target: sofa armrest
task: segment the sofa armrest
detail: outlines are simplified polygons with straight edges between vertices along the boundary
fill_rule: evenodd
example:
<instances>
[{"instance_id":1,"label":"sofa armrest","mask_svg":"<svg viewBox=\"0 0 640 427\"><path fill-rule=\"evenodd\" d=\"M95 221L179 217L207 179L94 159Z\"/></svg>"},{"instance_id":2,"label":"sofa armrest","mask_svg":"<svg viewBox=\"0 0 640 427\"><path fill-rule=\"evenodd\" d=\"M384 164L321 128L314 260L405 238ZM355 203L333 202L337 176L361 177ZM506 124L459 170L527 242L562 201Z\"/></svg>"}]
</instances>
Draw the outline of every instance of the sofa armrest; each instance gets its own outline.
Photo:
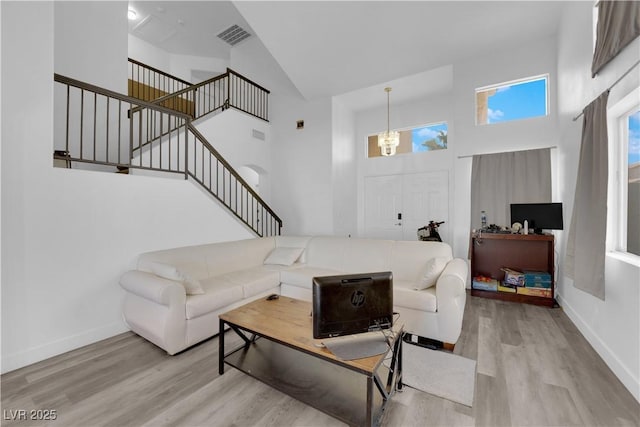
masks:
<instances>
[{"instance_id":1,"label":"sofa armrest","mask_svg":"<svg viewBox=\"0 0 640 427\"><path fill-rule=\"evenodd\" d=\"M467 264L463 259L457 258L453 258L447 265L438 279L436 285L436 294L438 302L438 306L446 306L448 301L454 300L462 295L466 295L466 283L468 272Z\"/></svg>"},{"instance_id":2,"label":"sofa armrest","mask_svg":"<svg viewBox=\"0 0 640 427\"><path fill-rule=\"evenodd\" d=\"M123 289L138 296L165 306L170 306L174 304L185 304L186 298L186 292L184 287L180 283L157 276L151 273L145 272L138 270L132 270L124 273L120 279L120 284Z\"/></svg>"}]
</instances>

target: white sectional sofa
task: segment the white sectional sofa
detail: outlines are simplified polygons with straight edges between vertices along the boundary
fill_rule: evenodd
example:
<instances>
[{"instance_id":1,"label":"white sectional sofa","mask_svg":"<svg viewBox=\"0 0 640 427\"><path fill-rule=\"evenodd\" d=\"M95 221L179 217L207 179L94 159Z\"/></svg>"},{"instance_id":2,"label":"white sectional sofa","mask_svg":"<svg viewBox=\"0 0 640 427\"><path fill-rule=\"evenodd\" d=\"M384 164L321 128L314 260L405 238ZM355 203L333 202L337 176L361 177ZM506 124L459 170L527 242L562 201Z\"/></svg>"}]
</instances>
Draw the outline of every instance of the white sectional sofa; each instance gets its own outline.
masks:
<instances>
[{"instance_id":1,"label":"white sectional sofa","mask_svg":"<svg viewBox=\"0 0 640 427\"><path fill-rule=\"evenodd\" d=\"M408 333L454 345L460 335L466 296L465 289L468 271L465 260L453 258L450 245L438 242L404 241L333 237L276 236L177 248L146 253L139 256L137 268L122 275L120 283L125 292L123 315L131 330L162 348L169 354L174 354L219 333L218 315L253 300L275 293L310 301L312 280L316 276L384 271L393 271L394 310L398 312Z\"/></svg>"}]
</instances>

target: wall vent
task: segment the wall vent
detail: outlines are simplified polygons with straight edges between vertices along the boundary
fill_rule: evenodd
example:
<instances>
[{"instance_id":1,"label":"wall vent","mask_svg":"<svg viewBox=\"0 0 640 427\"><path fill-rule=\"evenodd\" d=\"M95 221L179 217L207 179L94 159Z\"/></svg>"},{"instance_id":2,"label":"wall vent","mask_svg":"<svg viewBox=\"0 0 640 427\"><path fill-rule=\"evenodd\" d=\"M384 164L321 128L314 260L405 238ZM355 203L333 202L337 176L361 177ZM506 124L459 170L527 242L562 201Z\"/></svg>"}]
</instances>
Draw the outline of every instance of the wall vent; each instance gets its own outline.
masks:
<instances>
[{"instance_id":1,"label":"wall vent","mask_svg":"<svg viewBox=\"0 0 640 427\"><path fill-rule=\"evenodd\" d=\"M249 37L251 35L245 30L237 25L233 25L228 28L224 30L216 36L224 41L232 46L233 46Z\"/></svg>"},{"instance_id":2,"label":"wall vent","mask_svg":"<svg viewBox=\"0 0 640 427\"><path fill-rule=\"evenodd\" d=\"M252 136L257 139L263 140L264 142L265 138L265 133L257 130L253 128L252 132Z\"/></svg>"}]
</instances>

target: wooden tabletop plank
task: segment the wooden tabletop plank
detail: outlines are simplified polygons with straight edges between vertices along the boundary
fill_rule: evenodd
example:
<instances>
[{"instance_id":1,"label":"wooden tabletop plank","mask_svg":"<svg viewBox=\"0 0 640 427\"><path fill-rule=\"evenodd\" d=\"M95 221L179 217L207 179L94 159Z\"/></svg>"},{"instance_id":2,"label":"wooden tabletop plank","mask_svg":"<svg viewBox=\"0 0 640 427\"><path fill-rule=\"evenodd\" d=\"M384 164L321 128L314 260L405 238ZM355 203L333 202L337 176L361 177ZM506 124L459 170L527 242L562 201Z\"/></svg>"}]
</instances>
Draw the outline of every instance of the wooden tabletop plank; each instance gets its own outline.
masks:
<instances>
[{"instance_id":1,"label":"wooden tabletop plank","mask_svg":"<svg viewBox=\"0 0 640 427\"><path fill-rule=\"evenodd\" d=\"M275 340L319 357L331 360L341 365L372 374L377 369L384 359L386 354L348 361L341 360L327 349L321 345L322 340L313 339L312 313L312 306L309 302L282 296L275 300L259 299L218 316L226 322ZM393 327L393 341L401 336L403 325L396 322Z\"/></svg>"}]
</instances>

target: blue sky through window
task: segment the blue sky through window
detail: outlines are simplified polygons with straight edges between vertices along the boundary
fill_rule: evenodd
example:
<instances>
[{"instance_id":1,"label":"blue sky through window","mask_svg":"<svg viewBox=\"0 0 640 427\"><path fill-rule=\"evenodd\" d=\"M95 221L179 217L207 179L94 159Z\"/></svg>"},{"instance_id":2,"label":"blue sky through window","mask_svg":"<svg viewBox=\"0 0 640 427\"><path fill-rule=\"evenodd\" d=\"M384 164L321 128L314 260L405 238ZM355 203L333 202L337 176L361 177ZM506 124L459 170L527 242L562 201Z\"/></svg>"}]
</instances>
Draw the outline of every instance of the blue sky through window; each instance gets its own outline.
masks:
<instances>
[{"instance_id":1,"label":"blue sky through window","mask_svg":"<svg viewBox=\"0 0 640 427\"><path fill-rule=\"evenodd\" d=\"M628 125L628 136L629 140L628 144L628 163L631 167L632 164L640 162L640 110L639 110L629 116Z\"/></svg>"},{"instance_id":2,"label":"blue sky through window","mask_svg":"<svg viewBox=\"0 0 640 427\"><path fill-rule=\"evenodd\" d=\"M497 88L496 93L488 98L487 123L493 123L542 116L547 115L547 106L546 91L547 79L543 78L537 80L514 84Z\"/></svg>"},{"instance_id":3,"label":"blue sky through window","mask_svg":"<svg viewBox=\"0 0 640 427\"><path fill-rule=\"evenodd\" d=\"M446 123L440 123L438 124L430 125L412 129L411 133L412 139L412 152L415 153L447 148L447 138L448 128Z\"/></svg>"}]
</instances>

